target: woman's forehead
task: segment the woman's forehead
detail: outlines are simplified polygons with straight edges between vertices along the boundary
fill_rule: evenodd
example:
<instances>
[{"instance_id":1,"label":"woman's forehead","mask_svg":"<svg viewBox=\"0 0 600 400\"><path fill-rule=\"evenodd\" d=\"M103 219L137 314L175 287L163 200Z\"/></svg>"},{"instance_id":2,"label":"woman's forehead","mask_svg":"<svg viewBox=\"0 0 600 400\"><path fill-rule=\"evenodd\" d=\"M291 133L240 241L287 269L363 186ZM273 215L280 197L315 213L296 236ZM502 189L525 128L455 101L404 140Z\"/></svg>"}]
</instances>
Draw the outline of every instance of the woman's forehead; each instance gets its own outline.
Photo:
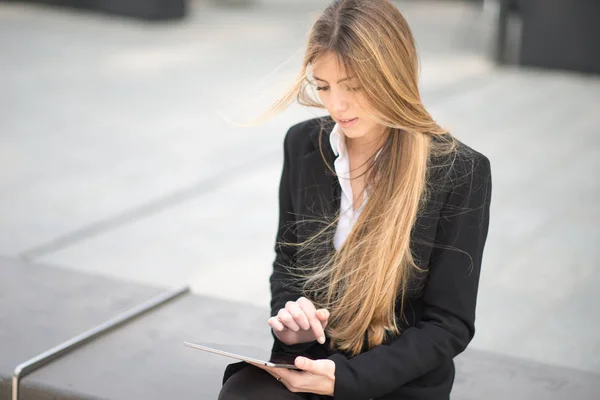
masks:
<instances>
[{"instance_id":1,"label":"woman's forehead","mask_svg":"<svg viewBox=\"0 0 600 400\"><path fill-rule=\"evenodd\" d=\"M328 81L331 80L336 81L349 78L347 70L342 62L338 58L336 55L330 52L320 56L311 64L308 70L309 74L314 77L319 77Z\"/></svg>"}]
</instances>

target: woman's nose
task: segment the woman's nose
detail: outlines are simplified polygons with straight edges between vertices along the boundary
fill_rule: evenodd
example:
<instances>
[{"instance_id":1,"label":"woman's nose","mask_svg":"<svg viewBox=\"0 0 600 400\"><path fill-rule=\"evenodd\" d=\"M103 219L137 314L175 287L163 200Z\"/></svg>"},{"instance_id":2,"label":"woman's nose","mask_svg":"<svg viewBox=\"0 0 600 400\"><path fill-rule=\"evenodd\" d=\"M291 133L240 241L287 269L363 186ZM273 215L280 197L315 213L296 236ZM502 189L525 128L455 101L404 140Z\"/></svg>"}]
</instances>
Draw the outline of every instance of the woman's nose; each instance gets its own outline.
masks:
<instances>
[{"instance_id":1,"label":"woman's nose","mask_svg":"<svg viewBox=\"0 0 600 400\"><path fill-rule=\"evenodd\" d=\"M339 93L332 93L332 94L330 98L330 107L335 113L339 113L344 112L348 109L349 103L343 94Z\"/></svg>"}]
</instances>

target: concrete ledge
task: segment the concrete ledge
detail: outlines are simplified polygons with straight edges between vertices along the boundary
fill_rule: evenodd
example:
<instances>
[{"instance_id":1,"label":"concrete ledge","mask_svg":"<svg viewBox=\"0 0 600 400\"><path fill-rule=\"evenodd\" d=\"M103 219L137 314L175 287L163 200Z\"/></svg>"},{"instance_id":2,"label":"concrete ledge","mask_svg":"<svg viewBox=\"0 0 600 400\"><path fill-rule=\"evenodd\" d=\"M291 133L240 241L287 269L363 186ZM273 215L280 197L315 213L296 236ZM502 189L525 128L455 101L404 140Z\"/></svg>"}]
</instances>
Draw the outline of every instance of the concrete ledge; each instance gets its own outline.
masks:
<instances>
[{"instance_id":1,"label":"concrete ledge","mask_svg":"<svg viewBox=\"0 0 600 400\"><path fill-rule=\"evenodd\" d=\"M7 258L0 258L0 399L10 399L12 373L15 367L22 362L69 339L154 296L164 291L164 289L122 282L46 265L31 264Z\"/></svg>"},{"instance_id":2,"label":"concrete ledge","mask_svg":"<svg viewBox=\"0 0 600 400\"><path fill-rule=\"evenodd\" d=\"M21 400L38 399L41 388L51 388L54 398L61 398L62 392L83 399L97 398L110 399L214 399L219 390L225 366L235 360L194 350L183 345L183 340L256 344L270 348L271 342L269 331L265 328L269 310L193 295L187 295L173 301L59 359L25 378L21 385Z\"/></svg>"},{"instance_id":3,"label":"concrete ledge","mask_svg":"<svg viewBox=\"0 0 600 400\"><path fill-rule=\"evenodd\" d=\"M597 395L600 391L600 376L595 374L557 366L552 366L475 349L469 349L455 359L457 371L452 396L452 400L501 400L505 399L522 400L542 399L547 400L564 400L568 399L587 400L598 399Z\"/></svg>"},{"instance_id":4,"label":"concrete ledge","mask_svg":"<svg viewBox=\"0 0 600 400\"><path fill-rule=\"evenodd\" d=\"M269 313L267 309L195 295L186 294L80 347L25 377L20 384L20 400L59 399L187 399L215 399L219 391L225 366L235 360L187 348L183 344L183 340L249 344L270 348L272 340L266 324ZM46 266L24 264L3 258L0 270L0 318L3 322L0 332L0 372L2 377L0 399L9 398L9 378L13 367L24 359L113 316L117 313L156 294L156 289L114 281ZM452 399L457 400L529 400L535 398L550 400L576 399L592 400L600 390L600 376L585 372L550 366L472 349L456 357L457 373Z\"/></svg>"}]
</instances>

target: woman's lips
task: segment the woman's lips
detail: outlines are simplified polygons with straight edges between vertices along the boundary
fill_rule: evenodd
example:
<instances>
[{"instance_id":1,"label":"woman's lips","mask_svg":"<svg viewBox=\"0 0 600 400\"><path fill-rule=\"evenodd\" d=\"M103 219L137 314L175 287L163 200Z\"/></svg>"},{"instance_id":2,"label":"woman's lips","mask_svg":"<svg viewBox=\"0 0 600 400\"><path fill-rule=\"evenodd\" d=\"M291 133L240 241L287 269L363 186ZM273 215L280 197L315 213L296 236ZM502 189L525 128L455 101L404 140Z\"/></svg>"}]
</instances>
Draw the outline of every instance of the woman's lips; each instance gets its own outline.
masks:
<instances>
[{"instance_id":1,"label":"woman's lips","mask_svg":"<svg viewBox=\"0 0 600 400\"><path fill-rule=\"evenodd\" d=\"M357 116L356 118L343 120L342 119L338 120L338 122L342 127L347 128L352 126L357 122L358 118Z\"/></svg>"}]
</instances>

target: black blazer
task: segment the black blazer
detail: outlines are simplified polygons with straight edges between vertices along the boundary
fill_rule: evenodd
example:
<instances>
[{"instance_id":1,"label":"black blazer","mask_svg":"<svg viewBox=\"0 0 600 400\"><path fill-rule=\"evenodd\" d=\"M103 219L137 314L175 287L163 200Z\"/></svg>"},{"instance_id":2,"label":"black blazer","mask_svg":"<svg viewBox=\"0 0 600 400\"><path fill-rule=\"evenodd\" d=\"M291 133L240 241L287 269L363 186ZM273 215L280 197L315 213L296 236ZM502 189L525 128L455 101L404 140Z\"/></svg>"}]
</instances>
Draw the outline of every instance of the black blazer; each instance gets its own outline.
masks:
<instances>
[{"instance_id":1,"label":"black blazer","mask_svg":"<svg viewBox=\"0 0 600 400\"><path fill-rule=\"evenodd\" d=\"M427 273L411 281L404 309L405 319L396 319L402 331L399 336L388 337L383 344L367 351L367 335L361 354L352 358L347 354L329 349L329 339L322 345L316 342L287 346L280 342L271 331L274 339L273 350L305 355L312 358L329 358L336 363L334 399L347 400L390 399L448 399L454 379L454 357L464 350L474 335L475 305L482 257L488 229L491 194L491 176L489 159L459 141L459 154L451 164L448 159L433 161L432 176L437 184L424 211L419 214L411 238L412 251L416 261ZM329 134L335 123L330 116L300 122L290 128L284 140L284 162L279 191L279 226L276 243L302 241L321 227L310 222L312 218L335 213L340 207L341 190L338 179L327 167L322 157L319 141L328 164L332 167L335 157L329 143ZM301 266L312 261L296 251L296 247L275 244L276 255L270 280L271 290L271 316L276 315L286 302L297 300L301 294L293 288L284 266L294 265ZM223 382L243 364L239 363L226 371ZM329 397L313 395L315 399Z\"/></svg>"}]
</instances>

